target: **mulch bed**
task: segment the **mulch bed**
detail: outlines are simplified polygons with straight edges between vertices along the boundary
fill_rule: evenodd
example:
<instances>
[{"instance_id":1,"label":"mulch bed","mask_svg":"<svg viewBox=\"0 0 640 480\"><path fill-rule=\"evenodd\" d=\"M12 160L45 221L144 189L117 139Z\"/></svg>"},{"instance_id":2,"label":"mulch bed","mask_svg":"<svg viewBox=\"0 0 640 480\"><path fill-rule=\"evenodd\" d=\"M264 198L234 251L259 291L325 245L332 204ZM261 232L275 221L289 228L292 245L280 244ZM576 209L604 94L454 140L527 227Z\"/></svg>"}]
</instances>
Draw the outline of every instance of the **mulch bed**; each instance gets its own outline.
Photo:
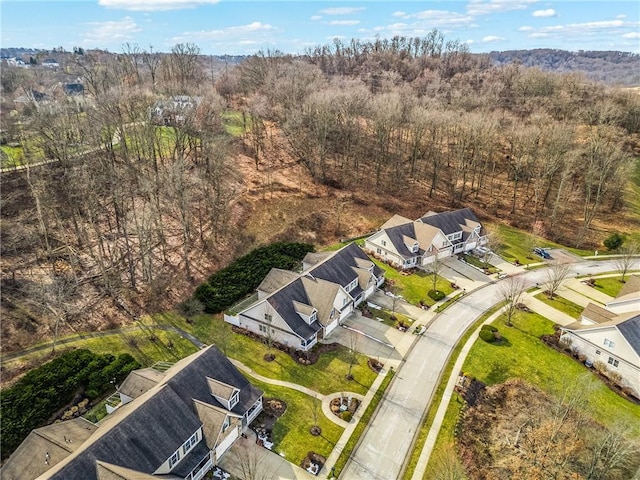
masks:
<instances>
[{"instance_id":1,"label":"mulch bed","mask_svg":"<svg viewBox=\"0 0 640 480\"><path fill-rule=\"evenodd\" d=\"M307 470L311 465L311 463L318 465L318 473L322 469L327 459L321 455L314 452L308 452L307 456L303 460L300 465L303 469Z\"/></svg>"}]
</instances>

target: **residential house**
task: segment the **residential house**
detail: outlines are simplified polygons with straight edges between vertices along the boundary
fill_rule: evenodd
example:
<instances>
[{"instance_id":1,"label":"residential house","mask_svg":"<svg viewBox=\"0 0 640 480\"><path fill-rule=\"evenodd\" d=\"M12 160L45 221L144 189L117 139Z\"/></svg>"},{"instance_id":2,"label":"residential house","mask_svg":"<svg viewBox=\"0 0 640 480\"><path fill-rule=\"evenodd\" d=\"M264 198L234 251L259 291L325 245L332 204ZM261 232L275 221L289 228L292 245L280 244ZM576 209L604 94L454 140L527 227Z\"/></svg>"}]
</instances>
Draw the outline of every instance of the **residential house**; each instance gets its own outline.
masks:
<instances>
[{"instance_id":1,"label":"residential house","mask_svg":"<svg viewBox=\"0 0 640 480\"><path fill-rule=\"evenodd\" d=\"M153 121L160 125L171 126L184 124L187 115L196 108L202 101L201 97L193 97L185 95L177 95L165 100L159 101L155 103L151 110L151 116Z\"/></svg>"},{"instance_id":2,"label":"residential house","mask_svg":"<svg viewBox=\"0 0 640 480\"><path fill-rule=\"evenodd\" d=\"M620 305L630 305L629 301L630 297L640 298L640 277L631 276L627 283L631 287L623 289L616 298L620 303L610 302L604 308L591 303L584 309L579 320L562 328L561 341L570 342L572 347L587 358L591 363L601 362L609 371L618 373L621 377L624 384L634 391L636 396L640 397L640 308L630 308L626 311L621 313L619 309ZM610 308L609 304L614 304L615 310Z\"/></svg>"},{"instance_id":3,"label":"residential house","mask_svg":"<svg viewBox=\"0 0 640 480\"><path fill-rule=\"evenodd\" d=\"M54 69L59 68L59 64L57 60L53 59L50 58L43 61L42 64L45 67Z\"/></svg>"},{"instance_id":4,"label":"residential house","mask_svg":"<svg viewBox=\"0 0 640 480\"><path fill-rule=\"evenodd\" d=\"M82 418L50 425L33 431L10 458L2 469L2 479L101 480L119 479L124 480L163 478L198 480L212 469L262 410L262 391L251 385L229 360L213 345L182 360L164 371L143 369L132 372L118 390L123 402L113 412L96 425Z\"/></svg>"},{"instance_id":5,"label":"residential house","mask_svg":"<svg viewBox=\"0 0 640 480\"><path fill-rule=\"evenodd\" d=\"M303 272L297 273L273 268L258 288L257 300L247 307L235 314L225 314L225 321L263 336L297 350L308 351L322 338L330 334L358 305L372 294L384 281L383 271L355 244L350 244L335 252L315 253L308 254L303 261Z\"/></svg>"},{"instance_id":6,"label":"residential house","mask_svg":"<svg viewBox=\"0 0 640 480\"><path fill-rule=\"evenodd\" d=\"M486 234L481 223L470 208L440 213L429 212L422 217L414 221L396 214L381 227L379 231L370 236L365 242L365 250L369 253L400 269L406 269L426 266L437 258L442 259L456 254L470 251L486 243Z\"/></svg>"}]
</instances>

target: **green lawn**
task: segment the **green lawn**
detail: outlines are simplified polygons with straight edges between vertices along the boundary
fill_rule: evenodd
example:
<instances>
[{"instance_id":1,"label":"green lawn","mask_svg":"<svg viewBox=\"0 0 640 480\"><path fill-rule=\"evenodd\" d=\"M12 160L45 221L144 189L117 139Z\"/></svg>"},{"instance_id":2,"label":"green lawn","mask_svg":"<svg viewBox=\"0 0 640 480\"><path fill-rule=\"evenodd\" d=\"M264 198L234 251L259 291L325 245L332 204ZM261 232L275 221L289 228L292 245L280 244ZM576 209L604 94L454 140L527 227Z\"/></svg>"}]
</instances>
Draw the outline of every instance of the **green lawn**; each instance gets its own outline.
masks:
<instances>
[{"instance_id":1,"label":"green lawn","mask_svg":"<svg viewBox=\"0 0 640 480\"><path fill-rule=\"evenodd\" d=\"M495 267L489 263L486 263L477 257L473 255L468 254L464 254L463 257L467 263L481 269L486 269L489 274L493 274L498 272L499 270Z\"/></svg>"},{"instance_id":2,"label":"green lawn","mask_svg":"<svg viewBox=\"0 0 640 480\"><path fill-rule=\"evenodd\" d=\"M550 394L557 394L556 389L566 383L567 379L576 379L588 371L585 367L572 359L546 346L538 337L553 332L553 323L538 314L517 312L513 320L514 328L505 327L504 316L493 322L504 337L502 344L492 344L479 340L474 345L462 369L467 373L490 385L500 383L510 378L523 378ZM631 403L616 394L594 376L595 388L589 399L589 407L597 416L598 420L607 426L612 426L619 420L630 426L635 436L640 438L640 406Z\"/></svg>"},{"instance_id":3,"label":"green lawn","mask_svg":"<svg viewBox=\"0 0 640 480\"><path fill-rule=\"evenodd\" d=\"M430 306L436 302L426 294L433 288L433 275L422 272L418 272L410 275L403 275L397 270L392 267L377 260L373 260L377 265L385 271L385 278L392 281L400 289L400 293L407 302L417 305L421 301ZM454 291L451 287L451 282L445 278L439 276L437 282L437 289L448 295Z\"/></svg>"},{"instance_id":4,"label":"green lawn","mask_svg":"<svg viewBox=\"0 0 640 480\"><path fill-rule=\"evenodd\" d=\"M71 342L57 345L57 350L61 351L76 348L86 348L93 352L102 354L109 353L115 355L123 353L130 353L142 366L149 366L158 361L170 361L174 362L198 350L193 344L176 333L160 330L153 330L153 342L151 338L151 333L146 329L128 331L93 337L85 335L66 337ZM3 367L12 368L25 362L35 362L40 358L49 357L52 348L47 348L3 363Z\"/></svg>"},{"instance_id":5,"label":"green lawn","mask_svg":"<svg viewBox=\"0 0 640 480\"><path fill-rule=\"evenodd\" d=\"M42 149L36 145L34 140L29 140L28 148L29 152L28 158L25 152L23 146L19 145L15 146L3 145L0 148L6 155L6 159L5 160L4 155L0 168L7 168L19 166L24 164L28 161L31 163L36 163L44 160L44 153Z\"/></svg>"},{"instance_id":6,"label":"green lawn","mask_svg":"<svg viewBox=\"0 0 640 480\"><path fill-rule=\"evenodd\" d=\"M285 387L275 386L261 382L250 376L246 375L251 383L265 392L265 396L277 398L284 401L287 405L286 411L277 421L272 432L274 445L273 452L284 453L284 457L293 464L299 465L306 456L308 452L312 451L328 457L342 434L344 429L325 417L319 404L317 409L318 424L322 431L321 436L312 436L309 431L313 424L313 411L312 402L321 402L305 394Z\"/></svg>"},{"instance_id":7,"label":"green lawn","mask_svg":"<svg viewBox=\"0 0 640 480\"><path fill-rule=\"evenodd\" d=\"M544 292L540 292L533 297L552 307L567 314L568 315L574 318L579 319L584 308L584 307L578 305L563 297L556 294L553 299L550 299Z\"/></svg>"},{"instance_id":8,"label":"green lawn","mask_svg":"<svg viewBox=\"0 0 640 480\"><path fill-rule=\"evenodd\" d=\"M477 339L462 368L465 374L475 377L489 385L500 383L510 378L523 378L550 394L555 395L559 386L566 384L566 380L579 378L589 370L572 359L546 346L538 337L553 332L553 323L538 314L517 312L512 320L514 327L506 327L504 315L493 322L505 339L502 344L491 344ZM635 405L614 393L603 383L594 376L595 388L588 401L589 409L593 412L593 416L606 426L612 427L620 423L629 425L635 438L640 438L640 406ZM447 445L455 442L454 430L462 405L455 394L451 400L431 457L436 458L439 451ZM431 478L432 470L431 460L425 472L425 479ZM417 457L415 450L412 459ZM447 380L445 375L441 384ZM423 445L424 440L417 445Z\"/></svg>"},{"instance_id":9,"label":"green lawn","mask_svg":"<svg viewBox=\"0 0 640 480\"><path fill-rule=\"evenodd\" d=\"M249 126L251 119L251 117L247 115L246 120L246 127L243 121L242 112L234 110L230 110L222 113L222 121L225 129L227 133L235 137L241 137Z\"/></svg>"},{"instance_id":10,"label":"green lawn","mask_svg":"<svg viewBox=\"0 0 640 480\"><path fill-rule=\"evenodd\" d=\"M531 250L533 246L545 248L562 248L568 251L581 256L593 255L593 251L589 250L582 250L568 247L558 244L516 228L503 224L493 224L493 225L502 241L502 244L496 248L497 253L510 262L517 260L524 265L541 262L543 259L534 254Z\"/></svg>"},{"instance_id":11,"label":"green lawn","mask_svg":"<svg viewBox=\"0 0 640 480\"><path fill-rule=\"evenodd\" d=\"M341 345L338 350L322 354L315 365L302 365L296 362L286 353L275 350L276 358L273 362L264 362L263 357L268 351L266 344L243 335L232 332L231 325L225 322L221 318L203 314L195 318L192 324L189 324L177 314L165 313L153 316L155 322L175 325L191 333L204 342L210 344L215 344L227 355L242 362L257 373L266 377L291 382L302 385L324 394L347 391L365 395L377 375L367 366L367 356L358 354L352 369L353 380L349 381L345 378L349 369L349 350Z\"/></svg>"},{"instance_id":12,"label":"green lawn","mask_svg":"<svg viewBox=\"0 0 640 480\"><path fill-rule=\"evenodd\" d=\"M616 297L624 285L620 280L621 276L613 277L598 278L594 279L595 281L595 289L612 297Z\"/></svg>"}]
</instances>

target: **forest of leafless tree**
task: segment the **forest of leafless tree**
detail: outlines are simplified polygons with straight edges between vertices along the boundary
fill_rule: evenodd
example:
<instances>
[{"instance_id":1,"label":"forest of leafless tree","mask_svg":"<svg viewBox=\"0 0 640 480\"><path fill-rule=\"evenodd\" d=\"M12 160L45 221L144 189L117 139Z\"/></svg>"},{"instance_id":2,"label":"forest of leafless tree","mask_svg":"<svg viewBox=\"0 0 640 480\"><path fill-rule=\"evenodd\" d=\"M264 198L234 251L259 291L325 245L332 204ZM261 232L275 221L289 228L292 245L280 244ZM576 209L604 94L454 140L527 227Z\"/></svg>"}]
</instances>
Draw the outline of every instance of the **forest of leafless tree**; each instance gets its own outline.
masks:
<instances>
[{"instance_id":1,"label":"forest of leafless tree","mask_svg":"<svg viewBox=\"0 0 640 480\"><path fill-rule=\"evenodd\" d=\"M85 92L80 100L53 88L51 72L2 68L3 143L21 149L24 163L55 159L55 163L2 175L2 348L18 349L58 331L95 329L136 319L138 314L167 307L190 294L195 284L236 255L274 239L309 240L325 245L342 236L356 236L378 226L381 218L396 213L419 216L423 211L472 205L483 218L500 220L530 230L534 224L548 237L571 246L597 247L614 215L620 228L637 228L624 195L638 152L640 97L635 91L609 88L573 73L558 74L512 64L494 67L486 56L471 55L465 46L435 31L424 38L339 42L315 48L298 57L265 51L216 72L194 44L178 44L168 55L126 44L118 55L97 50L66 55L65 71L80 79ZM11 101L32 91L48 91L47 102L34 100L18 106ZM286 213L280 206L295 196L294 213ZM270 210L273 215L256 220L256 212Z\"/></svg>"}]
</instances>

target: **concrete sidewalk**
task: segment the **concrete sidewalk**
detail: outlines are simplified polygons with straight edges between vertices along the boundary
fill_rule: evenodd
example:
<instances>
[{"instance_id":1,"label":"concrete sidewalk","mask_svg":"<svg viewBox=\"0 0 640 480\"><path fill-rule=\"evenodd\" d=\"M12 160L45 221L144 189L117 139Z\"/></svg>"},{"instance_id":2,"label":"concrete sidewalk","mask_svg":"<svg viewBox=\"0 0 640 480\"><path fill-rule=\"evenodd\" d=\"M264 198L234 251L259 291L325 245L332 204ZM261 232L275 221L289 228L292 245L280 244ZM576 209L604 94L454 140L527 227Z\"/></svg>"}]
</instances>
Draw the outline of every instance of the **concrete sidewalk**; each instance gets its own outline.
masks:
<instances>
[{"instance_id":1,"label":"concrete sidewalk","mask_svg":"<svg viewBox=\"0 0 640 480\"><path fill-rule=\"evenodd\" d=\"M604 305L614 298L600 291L593 287L586 285L581 279L573 278L565 281L564 287L575 292L580 295L590 300L590 301L594 301Z\"/></svg>"},{"instance_id":2,"label":"concrete sidewalk","mask_svg":"<svg viewBox=\"0 0 640 480\"><path fill-rule=\"evenodd\" d=\"M524 295L524 302L530 309L557 324L565 326L578 320L558 310L533 297L542 291L541 289Z\"/></svg>"}]
</instances>

